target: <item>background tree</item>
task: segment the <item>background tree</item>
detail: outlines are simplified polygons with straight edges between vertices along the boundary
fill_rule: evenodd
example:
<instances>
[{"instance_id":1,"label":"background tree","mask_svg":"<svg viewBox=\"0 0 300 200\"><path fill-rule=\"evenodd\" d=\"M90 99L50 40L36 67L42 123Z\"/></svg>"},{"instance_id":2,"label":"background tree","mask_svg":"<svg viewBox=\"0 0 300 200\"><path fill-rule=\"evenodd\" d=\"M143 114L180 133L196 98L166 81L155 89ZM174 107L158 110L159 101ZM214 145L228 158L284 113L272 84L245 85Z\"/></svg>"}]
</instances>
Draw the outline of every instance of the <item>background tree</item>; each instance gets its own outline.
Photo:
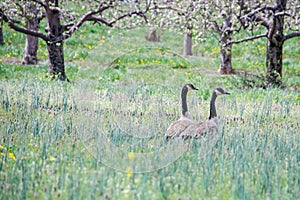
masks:
<instances>
[{"instance_id":1,"label":"background tree","mask_svg":"<svg viewBox=\"0 0 300 200\"><path fill-rule=\"evenodd\" d=\"M68 11L68 6L65 4L74 3L73 1L45 0L12 1L6 0L0 4L0 13L9 26L16 31L20 32L43 39L46 42L49 55L49 72L53 75L57 75L60 80L66 80L67 78L65 71L64 55L63 50L63 44L66 39L72 36L72 34L78 30L83 24L89 21L111 27L121 20L129 22L125 19L138 17L146 20L145 12L150 11L151 1L119 1L115 0L105 1L87 1L87 6L83 9L85 12L81 14L78 10L72 11ZM24 22L26 16L30 14L29 9L19 10L17 4L23 5L26 2L31 3L35 3L42 11L45 16L46 22L46 28L43 30L33 30L28 28Z\"/></svg>"},{"instance_id":2,"label":"background tree","mask_svg":"<svg viewBox=\"0 0 300 200\"><path fill-rule=\"evenodd\" d=\"M18 6L20 10L23 10L22 14L23 12L26 19L26 28L33 31L37 32L39 29L39 24L40 20L42 20L43 15L40 10L40 8L36 3L32 2L26 2L28 3L21 4L17 3ZM38 37L27 34L26 39L24 53L22 64L27 64L25 65L33 64L37 64L38 62L37 54L38 48ZM29 11L24 11L24 8L25 9Z\"/></svg>"},{"instance_id":3,"label":"background tree","mask_svg":"<svg viewBox=\"0 0 300 200\"><path fill-rule=\"evenodd\" d=\"M0 17L0 45L4 45L5 44L4 41L3 35L2 24L2 20Z\"/></svg>"},{"instance_id":4,"label":"background tree","mask_svg":"<svg viewBox=\"0 0 300 200\"><path fill-rule=\"evenodd\" d=\"M234 73L232 66L232 44L224 45L228 43L232 40L232 35L234 31L238 30L238 27L236 27L237 18L236 15L237 9L236 4L237 2L233 0L228 0L222 1L217 0L213 1L206 1L203 7L204 10L201 12L203 16L206 20L208 28L216 34L220 44L220 66L219 70L220 74L230 74Z\"/></svg>"},{"instance_id":5,"label":"background tree","mask_svg":"<svg viewBox=\"0 0 300 200\"><path fill-rule=\"evenodd\" d=\"M149 18L152 24L156 24L160 28L168 28L183 34L184 39L183 46L183 55L187 56L188 55L192 55L192 48L193 38L197 40L202 36L203 29L200 28L203 20L199 20L199 7L203 5L200 2L191 0L184 1L180 0L169 0L167 1L160 1L156 2L156 10L153 10Z\"/></svg>"},{"instance_id":6,"label":"background tree","mask_svg":"<svg viewBox=\"0 0 300 200\"><path fill-rule=\"evenodd\" d=\"M246 0L241 0L239 3L241 12L240 19L240 23L245 27L251 30L251 33L259 33L262 26L266 29L265 33L259 34L253 34L252 36L239 40L233 41L228 43L228 45L239 43L260 38L267 38L266 51L266 81L267 85L281 85L283 52L283 46L285 41L292 38L300 36L299 26L300 24L300 1L298 0L289 1L285 0L271 0L262 2L258 0L254 1Z\"/></svg>"},{"instance_id":7,"label":"background tree","mask_svg":"<svg viewBox=\"0 0 300 200\"><path fill-rule=\"evenodd\" d=\"M231 58L231 49L232 45L224 45L231 41L233 31L239 27L235 27L237 19L235 14L238 8L236 6L237 1L227 0L229 1L210 1L206 0L196 1L191 0L185 1L177 0L179 1L167 1L165 6L169 10L164 11L162 16L158 17L164 19L164 23L159 22L159 23L172 28L184 34L184 40L183 55L192 55L192 40L199 42L204 34L216 33L220 44L220 74L229 74L233 73Z\"/></svg>"}]
</instances>

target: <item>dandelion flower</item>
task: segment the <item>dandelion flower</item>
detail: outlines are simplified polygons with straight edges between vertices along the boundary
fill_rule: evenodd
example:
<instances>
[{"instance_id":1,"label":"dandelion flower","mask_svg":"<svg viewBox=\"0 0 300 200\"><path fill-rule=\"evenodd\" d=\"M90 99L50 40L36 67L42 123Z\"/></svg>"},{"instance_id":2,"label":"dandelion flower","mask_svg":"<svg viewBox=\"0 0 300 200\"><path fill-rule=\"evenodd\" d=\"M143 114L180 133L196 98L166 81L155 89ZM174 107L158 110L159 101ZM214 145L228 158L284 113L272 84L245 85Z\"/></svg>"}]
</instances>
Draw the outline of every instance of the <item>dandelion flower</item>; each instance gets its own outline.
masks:
<instances>
[{"instance_id":1,"label":"dandelion flower","mask_svg":"<svg viewBox=\"0 0 300 200\"><path fill-rule=\"evenodd\" d=\"M139 184L140 183L140 179L134 179L134 183L137 184Z\"/></svg>"},{"instance_id":2,"label":"dandelion flower","mask_svg":"<svg viewBox=\"0 0 300 200\"><path fill-rule=\"evenodd\" d=\"M15 153L10 152L12 153L8 153L8 155L11 159L16 160L16 158L14 154Z\"/></svg>"},{"instance_id":3,"label":"dandelion flower","mask_svg":"<svg viewBox=\"0 0 300 200\"><path fill-rule=\"evenodd\" d=\"M126 175L129 179L132 175L132 171L131 167L127 167L126 171Z\"/></svg>"},{"instance_id":4,"label":"dandelion flower","mask_svg":"<svg viewBox=\"0 0 300 200\"><path fill-rule=\"evenodd\" d=\"M4 149L4 146L0 145L0 149Z\"/></svg>"},{"instance_id":5,"label":"dandelion flower","mask_svg":"<svg viewBox=\"0 0 300 200\"><path fill-rule=\"evenodd\" d=\"M51 156L49 159L51 161L55 161L56 159L56 158Z\"/></svg>"},{"instance_id":6,"label":"dandelion flower","mask_svg":"<svg viewBox=\"0 0 300 200\"><path fill-rule=\"evenodd\" d=\"M134 152L129 152L128 154L128 158L131 159L133 159L135 155L134 156Z\"/></svg>"}]
</instances>

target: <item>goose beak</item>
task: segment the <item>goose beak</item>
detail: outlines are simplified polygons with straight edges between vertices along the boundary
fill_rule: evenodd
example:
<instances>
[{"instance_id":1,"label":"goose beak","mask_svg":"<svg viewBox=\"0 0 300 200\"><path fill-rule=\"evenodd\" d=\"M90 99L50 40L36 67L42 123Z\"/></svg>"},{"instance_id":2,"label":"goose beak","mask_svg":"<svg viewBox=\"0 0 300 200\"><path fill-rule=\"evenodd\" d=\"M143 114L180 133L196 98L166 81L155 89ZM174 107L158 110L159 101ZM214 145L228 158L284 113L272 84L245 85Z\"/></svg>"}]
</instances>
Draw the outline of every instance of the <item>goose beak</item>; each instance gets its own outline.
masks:
<instances>
[{"instance_id":1,"label":"goose beak","mask_svg":"<svg viewBox=\"0 0 300 200\"><path fill-rule=\"evenodd\" d=\"M198 90L195 86L191 84L189 88L192 90Z\"/></svg>"},{"instance_id":2,"label":"goose beak","mask_svg":"<svg viewBox=\"0 0 300 200\"><path fill-rule=\"evenodd\" d=\"M230 95L230 93L225 91L224 94Z\"/></svg>"}]
</instances>

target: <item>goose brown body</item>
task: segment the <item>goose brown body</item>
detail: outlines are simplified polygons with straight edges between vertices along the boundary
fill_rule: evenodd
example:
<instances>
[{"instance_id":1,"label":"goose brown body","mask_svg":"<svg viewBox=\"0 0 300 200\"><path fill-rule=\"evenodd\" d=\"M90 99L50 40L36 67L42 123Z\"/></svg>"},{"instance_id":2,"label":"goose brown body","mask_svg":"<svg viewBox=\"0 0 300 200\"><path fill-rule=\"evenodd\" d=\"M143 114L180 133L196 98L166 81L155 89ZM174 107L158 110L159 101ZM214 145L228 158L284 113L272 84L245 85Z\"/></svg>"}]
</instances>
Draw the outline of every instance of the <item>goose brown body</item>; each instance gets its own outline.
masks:
<instances>
[{"instance_id":1,"label":"goose brown body","mask_svg":"<svg viewBox=\"0 0 300 200\"><path fill-rule=\"evenodd\" d=\"M174 137L180 137L184 139L187 138L198 138L208 133L217 133L218 131L218 120L216 110L215 103L217 96L224 94L230 94L221 88L217 88L212 92L212 97L210 103L210 114L208 120L207 120L203 122L196 122L190 119L188 120L183 119L183 122L181 122L182 126L178 126L174 127L179 129L172 131L176 133L175 135L174 133Z\"/></svg>"},{"instance_id":2,"label":"goose brown body","mask_svg":"<svg viewBox=\"0 0 300 200\"><path fill-rule=\"evenodd\" d=\"M183 86L181 93L181 94L182 114L180 118L169 126L165 135L165 137L167 141L173 137L177 137L194 121L189 117L186 99L187 97L187 92L190 90L199 90L196 88L191 84L187 84Z\"/></svg>"}]
</instances>

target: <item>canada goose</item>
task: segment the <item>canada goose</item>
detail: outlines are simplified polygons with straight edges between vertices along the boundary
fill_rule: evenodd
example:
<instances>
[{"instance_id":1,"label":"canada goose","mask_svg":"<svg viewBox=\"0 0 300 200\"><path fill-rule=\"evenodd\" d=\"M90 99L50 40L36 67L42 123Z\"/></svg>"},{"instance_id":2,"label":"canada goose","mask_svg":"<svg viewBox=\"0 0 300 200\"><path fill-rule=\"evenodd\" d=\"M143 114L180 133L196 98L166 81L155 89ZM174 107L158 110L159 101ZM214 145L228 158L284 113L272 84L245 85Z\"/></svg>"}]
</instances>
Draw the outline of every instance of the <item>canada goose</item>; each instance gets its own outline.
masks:
<instances>
[{"instance_id":1,"label":"canada goose","mask_svg":"<svg viewBox=\"0 0 300 200\"><path fill-rule=\"evenodd\" d=\"M190 118L188 112L187 103L186 98L187 100L187 94L189 90L199 90L196 88L191 84L185 84L182 89L181 94L182 113L180 118L178 120L174 122L168 127L167 132L165 135L165 137L167 141L171 138L177 136L179 136L180 133L185 130L191 122L193 122Z\"/></svg>"},{"instance_id":2,"label":"canada goose","mask_svg":"<svg viewBox=\"0 0 300 200\"><path fill-rule=\"evenodd\" d=\"M228 94L231 94L225 91L221 88L217 88L213 91L212 96L210 103L210 114L208 120L198 123L200 122L191 122L185 130L180 133L182 134L178 135L182 138L186 138L193 137L197 138L209 132L218 132L218 123L216 110L215 103L217 96L224 94L230 95Z\"/></svg>"}]
</instances>

